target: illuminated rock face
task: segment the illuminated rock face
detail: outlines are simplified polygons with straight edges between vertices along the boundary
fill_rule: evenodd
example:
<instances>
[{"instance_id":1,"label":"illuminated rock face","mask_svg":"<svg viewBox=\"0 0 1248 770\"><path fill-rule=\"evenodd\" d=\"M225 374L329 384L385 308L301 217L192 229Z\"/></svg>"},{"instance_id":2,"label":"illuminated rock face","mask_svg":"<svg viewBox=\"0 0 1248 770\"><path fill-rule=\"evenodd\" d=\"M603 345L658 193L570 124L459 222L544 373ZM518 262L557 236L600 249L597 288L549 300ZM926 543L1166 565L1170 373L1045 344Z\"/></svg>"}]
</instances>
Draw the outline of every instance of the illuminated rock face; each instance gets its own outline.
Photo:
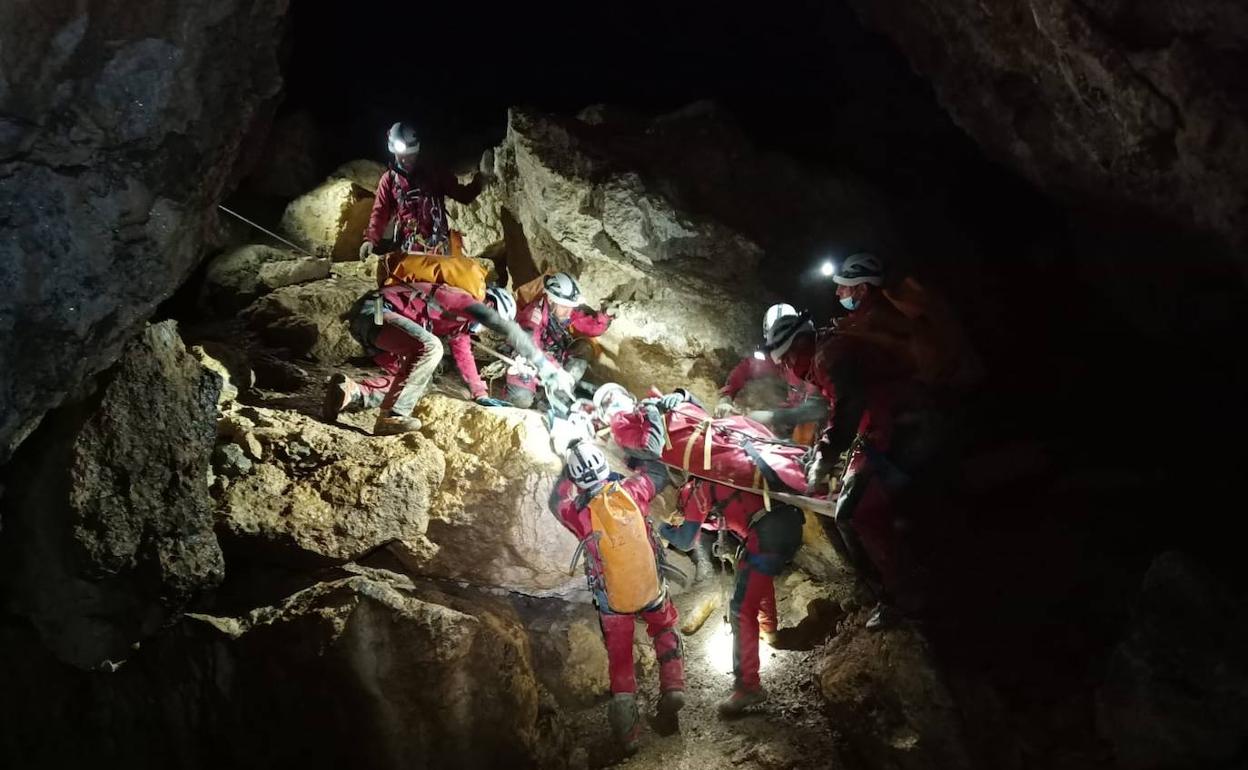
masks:
<instances>
[{"instance_id":1,"label":"illuminated rock face","mask_svg":"<svg viewBox=\"0 0 1248 770\"><path fill-rule=\"evenodd\" d=\"M281 230L288 237L318 256L344 260L357 258L372 207L374 187L367 188L347 178L332 176L321 185L292 201L285 209L281 222Z\"/></svg>"},{"instance_id":2,"label":"illuminated rock face","mask_svg":"<svg viewBox=\"0 0 1248 770\"><path fill-rule=\"evenodd\" d=\"M286 0L244 0L85 4L59 1L43 4L6 4L0 11L0 49L5 52L0 88L5 106L0 122L0 203L6 236L0 240L0 458L6 457L45 413L87 378L111 364L157 306L190 276L217 221L216 208L255 129L263 127L273 110L281 83L274 40L281 39Z\"/></svg>"},{"instance_id":3,"label":"illuminated rock face","mask_svg":"<svg viewBox=\"0 0 1248 770\"><path fill-rule=\"evenodd\" d=\"M226 444L234 444L255 462L233 480L219 481L216 488L225 527L238 539L285 560L350 561L386 546L416 575L465 580L477 585L497 586L532 594L568 593L583 587L582 575L569 576L568 566L576 541L550 513L547 502L561 464L549 448L549 438L538 413L509 409L487 409L465 401L430 394L416 411L427 427L424 432L379 439L289 412L243 407L223 417L220 431Z\"/></svg>"}]
</instances>

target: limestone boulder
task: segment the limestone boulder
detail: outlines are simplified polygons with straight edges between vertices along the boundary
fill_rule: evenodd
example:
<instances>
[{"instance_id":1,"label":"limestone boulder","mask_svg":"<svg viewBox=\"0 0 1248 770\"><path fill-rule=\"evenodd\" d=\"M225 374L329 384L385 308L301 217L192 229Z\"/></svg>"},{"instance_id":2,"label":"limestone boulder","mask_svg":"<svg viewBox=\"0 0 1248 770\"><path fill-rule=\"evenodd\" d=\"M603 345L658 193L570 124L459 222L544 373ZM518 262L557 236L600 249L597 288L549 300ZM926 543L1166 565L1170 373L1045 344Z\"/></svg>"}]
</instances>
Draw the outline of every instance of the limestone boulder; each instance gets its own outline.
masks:
<instances>
[{"instance_id":1,"label":"limestone boulder","mask_svg":"<svg viewBox=\"0 0 1248 770\"><path fill-rule=\"evenodd\" d=\"M830 717L843 738L843 757L853 766L895 768L899 770L969 770L973 765L966 745L960 711L923 638L908 626L877 635L863 628L864 614L852 615L829 646L817 677Z\"/></svg>"},{"instance_id":2,"label":"limestone boulder","mask_svg":"<svg viewBox=\"0 0 1248 770\"><path fill-rule=\"evenodd\" d=\"M1248 727L1241 716L1248 710L1248 624L1243 603L1225 586L1190 559L1176 552L1158 556L1145 575L1124 636L1111 656L1105 682L1098 692L1098 726L1100 734L1111 744L1119 767L1150 770L1171 767L1208 767L1234 761L1248 746Z\"/></svg>"},{"instance_id":3,"label":"limestone boulder","mask_svg":"<svg viewBox=\"0 0 1248 770\"><path fill-rule=\"evenodd\" d=\"M287 237L308 249L315 255L341 261L357 258L372 206L374 188L364 188L350 179L339 177L330 177L318 187L302 195L287 206L281 218L280 229Z\"/></svg>"},{"instance_id":4,"label":"limestone boulder","mask_svg":"<svg viewBox=\"0 0 1248 770\"><path fill-rule=\"evenodd\" d=\"M562 768L569 749L533 674L532 653L523 627L507 609L479 596L453 596L389 572L349 567L267 605L235 615L188 615L114 674L70 677L43 664L36 649L21 663L9 658L0 664L9 697L0 697L0 713L12 729L0 734L0 756L45 767L68 767L92 761L103 766L177 766L196 770L225 767L381 768ZM44 698L49 681L75 697ZM75 740L64 740L63 725L75 724ZM7 650L19 648L6 634Z\"/></svg>"},{"instance_id":5,"label":"limestone boulder","mask_svg":"<svg viewBox=\"0 0 1248 770\"><path fill-rule=\"evenodd\" d=\"M416 411L427 427L420 433L381 438L324 424L296 413L246 407L225 415L219 432L224 442L238 445L237 453L258 460L250 470L217 490L223 524L232 537L254 549L266 549L278 559L344 562L387 546L412 573L504 588L537 595L574 593L583 588L583 576L567 572L576 542L548 509L548 497L562 464L549 448L549 436L538 414L514 409L487 409L465 401L430 394Z\"/></svg>"},{"instance_id":6,"label":"limestone boulder","mask_svg":"<svg viewBox=\"0 0 1248 770\"><path fill-rule=\"evenodd\" d=\"M0 587L7 610L33 623L44 643L61 660L84 669L127 658L135 644L157 631L198 594L222 581L224 562L214 531L208 480L220 381L187 352L172 321L148 327L127 349L119 363L98 381L96 391L59 411L16 458L6 474L5 533L0 542Z\"/></svg>"},{"instance_id":7,"label":"limestone boulder","mask_svg":"<svg viewBox=\"0 0 1248 770\"><path fill-rule=\"evenodd\" d=\"M344 315L364 293L376 287L375 281L347 275L341 275L322 280L283 287L261 297L240 314L265 343L274 348L285 350L290 357L304 357L330 365L365 355L364 349L351 335Z\"/></svg>"},{"instance_id":8,"label":"limestone boulder","mask_svg":"<svg viewBox=\"0 0 1248 770\"><path fill-rule=\"evenodd\" d=\"M0 10L0 46L4 60L0 82L0 208L5 236L0 242L0 460L6 457L46 413L90 377L110 366L155 310L195 270L218 215L215 207L232 183L252 131L269 121L281 86L277 45L285 24L286 0L234 0L84 4L56 0L36 6L6 3Z\"/></svg>"},{"instance_id":9,"label":"limestone boulder","mask_svg":"<svg viewBox=\"0 0 1248 770\"><path fill-rule=\"evenodd\" d=\"M204 303L211 308L223 311L236 311L246 306L263 294L285 286L313 281L329 277L331 270L331 260L304 257L288 250L262 245L248 245L219 255L210 261L205 273L203 295Z\"/></svg>"},{"instance_id":10,"label":"limestone boulder","mask_svg":"<svg viewBox=\"0 0 1248 770\"><path fill-rule=\"evenodd\" d=\"M852 178L818 179L792 161L756 150L731 120L708 104L697 104L673 114L647 119L590 109L574 120L513 109L504 141L493 153L492 168L499 181L468 206L454 206L451 214L472 252L500 248L515 286L547 270L567 270L577 277L592 308L608 303L618 318L602 340L603 353L591 375L598 380L618 380L636 391L686 386L709 400L731 367L757 347L760 316L767 303L804 281L819 243L869 244L887 252L896 232L881 195L865 182Z\"/></svg>"}]
</instances>

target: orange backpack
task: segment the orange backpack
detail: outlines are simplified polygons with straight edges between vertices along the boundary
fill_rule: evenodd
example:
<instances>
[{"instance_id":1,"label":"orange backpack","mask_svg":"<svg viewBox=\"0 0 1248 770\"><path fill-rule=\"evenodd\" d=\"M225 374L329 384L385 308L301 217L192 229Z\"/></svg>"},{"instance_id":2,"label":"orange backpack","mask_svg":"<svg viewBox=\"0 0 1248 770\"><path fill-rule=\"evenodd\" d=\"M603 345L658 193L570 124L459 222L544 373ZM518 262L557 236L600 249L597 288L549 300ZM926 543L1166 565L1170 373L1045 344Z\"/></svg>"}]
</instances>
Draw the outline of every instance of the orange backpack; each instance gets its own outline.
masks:
<instances>
[{"instance_id":1,"label":"orange backpack","mask_svg":"<svg viewBox=\"0 0 1248 770\"><path fill-rule=\"evenodd\" d=\"M462 252L462 238L458 232L452 231L450 239L451 254L444 255L397 251L384 256L378 263L378 283L381 288L399 283L417 283L424 282L450 285L467 291L480 301L485 299L487 269Z\"/></svg>"},{"instance_id":2,"label":"orange backpack","mask_svg":"<svg viewBox=\"0 0 1248 770\"><path fill-rule=\"evenodd\" d=\"M662 588L648 523L637 504L617 482L611 482L589 501L591 527L597 543L607 604L611 611L623 614L634 613L654 604L661 596Z\"/></svg>"}]
</instances>

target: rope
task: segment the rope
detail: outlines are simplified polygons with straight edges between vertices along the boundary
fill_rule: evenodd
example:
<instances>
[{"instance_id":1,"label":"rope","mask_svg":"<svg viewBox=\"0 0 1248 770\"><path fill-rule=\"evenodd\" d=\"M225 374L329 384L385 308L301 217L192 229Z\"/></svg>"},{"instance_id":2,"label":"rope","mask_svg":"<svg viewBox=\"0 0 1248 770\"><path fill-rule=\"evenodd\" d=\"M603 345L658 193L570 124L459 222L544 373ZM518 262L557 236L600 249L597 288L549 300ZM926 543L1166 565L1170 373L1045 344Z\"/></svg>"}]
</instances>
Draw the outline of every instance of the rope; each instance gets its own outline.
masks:
<instances>
[{"instance_id":1,"label":"rope","mask_svg":"<svg viewBox=\"0 0 1248 770\"><path fill-rule=\"evenodd\" d=\"M312 257L305 249L263 227L257 223L226 207L219 204L218 208L222 211L238 219L259 231L280 242L291 247L297 252L305 256Z\"/></svg>"}]
</instances>

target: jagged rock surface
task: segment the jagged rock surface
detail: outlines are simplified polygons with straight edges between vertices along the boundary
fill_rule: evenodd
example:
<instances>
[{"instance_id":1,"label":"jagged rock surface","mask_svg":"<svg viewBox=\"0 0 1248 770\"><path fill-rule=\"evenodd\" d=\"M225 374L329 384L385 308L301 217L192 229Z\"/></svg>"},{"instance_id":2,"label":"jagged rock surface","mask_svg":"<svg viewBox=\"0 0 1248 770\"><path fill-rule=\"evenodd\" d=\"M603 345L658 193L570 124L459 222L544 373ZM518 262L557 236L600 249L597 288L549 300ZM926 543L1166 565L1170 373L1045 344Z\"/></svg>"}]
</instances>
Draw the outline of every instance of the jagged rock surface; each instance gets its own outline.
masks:
<instances>
[{"instance_id":1,"label":"jagged rock surface","mask_svg":"<svg viewBox=\"0 0 1248 770\"><path fill-rule=\"evenodd\" d=\"M1191 560L1174 552L1157 557L1146 573L1125 636L1113 653L1104 685L1098 693L1098 722L1100 733L1113 745L1118 767L1146 770L1175 767L1215 767L1241 756L1248 743L1248 726L1242 716L1248 712L1248 630L1243 603Z\"/></svg>"},{"instance_id":2,"label":"jagged rock surface","mask_svg":"<svg viewBox=\"0 0 1248 770\"><path fill-rule=\"evenodd\" d=\"M45 759L44 766L63 766L88 761L114 766L243 767L376 768L497 767L561 767L566 754L556 720L541 701L526 633L512 613L481 598L451 596L392 573L349 567L348 572L238 617L189 616L113 676L55 679L59 687L75 696L56 701L54 717L0 736L0 747L9 756ZM35 653L20 667L11 658L4 661L6 688L36 694L52 675ZM0 699L7 724L22 723L13 700ZM63 740L65 724L75 724L78 741Z\"/></svg>"},{"instance_id":3,"label":"jagged rock surface","mask_svg":"<svg viewBox=\"0 0 1248 770\"><path fill-rule=\"evenodd\" d=\"M909 57L915 69L934 83L938 96L955 121L992 154L1009 162L1045 190L1070 198L1137 206L1165 219L1198 224L1219 233L1241 248L1248 240L1248 194L1242 181L1248 172L1248 102L1241 85L1248 34L1248 14L1241 4L1222 0L1170 1L1152 3L1056 0L983 4L972 0L908 2L857 2L853 3L869 23L887 33Z\"/></svg>"},{"instance_id":4,"label":"jagged rock surface","mask_svg":"<svg viewBox=\"0 0 1248 770\"><path fill-rule=\"evenodd\" d=\"M343 261L357 258L373 202L373 188L366 189L350 179L337 176L332 176L318 187L294 200L286 207L281 220L281 230L295 242L308 248L315 255Z\"/></svg>"},{"instance_id":5,"label":"jagged rock surface","mask_svg":"<svg viewBox=\"0 0 1248 770\"><path fill-rule=\"evenodd\" d=\"M927 643L912 629L900 628L878 635L863 629L861 612L847 620L831 645L817 677L832 720L844 739L844 755L856 766L895 768L899 770L968 770L974 766L964 742L960 712L937 667Z\"/></svg>"},{"instance_id":6,"label":"jagged rock surface","mask_svg":"<svg viewBox=\"0 0 1248 770\"><path fill-rule=\"evenodd\" d=\"M561 465L550 449L540 416L531 412L483 408L463 401L431 394L416 411L427 426L425 432L381 439L335 427L292 413L245 407L222 417L220 434L257 462L236 480L217 486L224 525L232 535L255 546L268 546L288 561L308 556L341 563L387 545L417 574L457 579L538 594L567 592L579 586L580 577L566 573L575 542L550 513L546 502Z\"/></svg>"},{"instance_id":7,"label":"jagged rock surface","mask_svg":"<svg viewBox=\"0 0 1248 770\"><path fill-rule=\"evenodd\" d=\"M281 83L274 41L281 37L286 0L231 0L86 4L57 0L42 4L12 3L0 8L0 94L5 106L0 122L0 223L7 235L0 243L0 459L6 458L42 416L85 379L110 365L156 307L190 276L217 215L214 207L229 182L251 129L269 117Z\"/></svg>"},{"instance_id":8,"label":"jagged rock surface","mask_svg":"<svg viewBox=\"0 0 1248 770\"><path fill-rule=\"evenodd\" d=\"M336 364L365 354L363 347L351 336L347 321L342 317L364 293L376 287L375 281L345 275L323 280L283 287L261 297L241 314L261 338L272 347L285 350L290 357L300 358L305 357L325 364Z\"/></svg>"},{"instance_id":9,"label":"jagged rock surface","mask_svg":"<svg viewBox=\"0 0 1248 770\"><path fill-rule=\"evenodd\" d=\"M5 529L2 547L4 601L8 610L31 621L46 645L62 660L84 668L127 658L133 645L155 632L199 592L220 582L225 564L213 530L212 502L208 494L208 458L215 440L213 425L221 380L206 370L185 350L173 321L148 327L114 368L101 377L98 392L58 412L29 448L18 455L7 478Z\"/></svg>"},{"instance_id":10,"label":"jagged rock surface","mask_svg":"<svg viewBox=\"0 0 1248 770\"><path fill-rule=\"evenodd\" d=\"M329 277L331 272L330 260L303 257L293 252L262 245L248 245L214 257L208 264L205 275L204 302L217 310L237 310L249 304L263 294L285 286L313 281Z\"/></svg>"}]
</instances>

